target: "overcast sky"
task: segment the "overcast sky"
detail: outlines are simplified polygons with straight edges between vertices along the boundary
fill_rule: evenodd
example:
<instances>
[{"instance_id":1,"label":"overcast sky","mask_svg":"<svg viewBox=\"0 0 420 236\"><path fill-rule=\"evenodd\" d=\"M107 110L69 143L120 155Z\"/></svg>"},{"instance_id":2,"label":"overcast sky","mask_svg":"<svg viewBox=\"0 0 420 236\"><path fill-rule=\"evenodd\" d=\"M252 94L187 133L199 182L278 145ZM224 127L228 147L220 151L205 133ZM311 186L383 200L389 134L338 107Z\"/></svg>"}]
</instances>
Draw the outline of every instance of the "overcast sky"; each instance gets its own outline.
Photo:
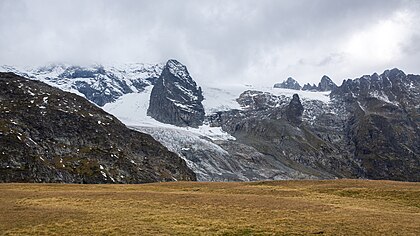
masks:
<instances>
[{"instance_id":1,"label":"overcast sky","mask_svg":"<svg viewBox=\"0 0 420 236\"><path fill-rule=\"evenodd\" d=\"M327 74L340 85L342 80L397 67L409 73L420 74L420 1L410 0L243 0L165 0L134 1L125 0L71 0L67 1L49 0L0 0L0 64L17 65L38 65L55 62L65 62L79 64L103 63L107 64L136 62L155 63L174 58L187 65L194 79L200 83L238 81L249 83L259 82L269 84L282 81L291 75L301 83L318 83L322 75Z\"/></svg>"}]
</instances>

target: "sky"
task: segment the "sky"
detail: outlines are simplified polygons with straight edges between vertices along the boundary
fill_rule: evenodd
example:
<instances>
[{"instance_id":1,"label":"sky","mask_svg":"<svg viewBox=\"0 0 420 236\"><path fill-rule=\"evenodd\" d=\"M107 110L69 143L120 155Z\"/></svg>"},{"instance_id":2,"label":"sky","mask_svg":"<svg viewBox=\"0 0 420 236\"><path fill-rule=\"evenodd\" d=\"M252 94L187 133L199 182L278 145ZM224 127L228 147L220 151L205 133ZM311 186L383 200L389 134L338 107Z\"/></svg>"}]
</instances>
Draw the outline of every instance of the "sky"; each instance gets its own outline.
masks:
<instances>
[{"instance_id":1,"label":"sky","mask_svg":"<svg viewBox=\"0 0 420 236\"><path fill-rule=\"evenodd\" d=\"M354 78L397 67L407 73L420 74L420 1L411 0L216 0L61 0L0 0L0 65L43 65L51 63L68 63L81 65L100 64L120 64L137 62L148 63L159 63L175 58L187 66L193 78L199 83L244 83L269 85L282 81L291 76L301 83L318 83L322 75L327 75L340 85L343 79Z\"/></svg>"}]
</instances>

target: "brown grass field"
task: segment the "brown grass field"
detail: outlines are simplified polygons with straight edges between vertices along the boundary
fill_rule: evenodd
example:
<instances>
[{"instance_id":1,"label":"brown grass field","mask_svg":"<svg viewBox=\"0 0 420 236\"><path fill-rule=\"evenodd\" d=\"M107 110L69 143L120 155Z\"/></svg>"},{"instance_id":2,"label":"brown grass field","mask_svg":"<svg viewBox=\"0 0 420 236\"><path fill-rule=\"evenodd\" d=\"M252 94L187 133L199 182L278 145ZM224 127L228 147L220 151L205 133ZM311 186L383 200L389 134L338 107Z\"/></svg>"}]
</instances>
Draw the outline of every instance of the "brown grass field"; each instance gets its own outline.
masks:
<instances>
[{"instance_id":1,"label":"brown grass field","mask_svg":"<svg viewBox=\"0 0 420 236\"><path fill-rule=\"evenodd\" d=\"M134 185L86 185L64 184L0 184L0 234L5 235L228 235L310 235L314 234L333 235L420 235L420 183L412 183L385 181L348 180L335 180L331 181L283 181L240 183L205 183L183 182Z\"/></svg>"}]
</instances>

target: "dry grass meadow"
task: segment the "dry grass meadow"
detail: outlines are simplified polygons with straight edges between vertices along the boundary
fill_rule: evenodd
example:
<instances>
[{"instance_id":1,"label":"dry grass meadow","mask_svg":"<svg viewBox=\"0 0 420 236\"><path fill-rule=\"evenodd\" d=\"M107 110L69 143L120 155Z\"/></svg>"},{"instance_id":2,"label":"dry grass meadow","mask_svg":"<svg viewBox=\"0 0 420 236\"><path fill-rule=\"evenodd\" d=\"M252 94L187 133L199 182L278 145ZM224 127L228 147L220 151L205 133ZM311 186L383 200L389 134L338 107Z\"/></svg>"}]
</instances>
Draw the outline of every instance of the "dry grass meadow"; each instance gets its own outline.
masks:
<instances>
[{"instance_id":1,"label":"dry grass meadow","mask_svg":"<svg viewBox=\"0 0 420 236\"><path fill-rule=\"evenodd\" d=\"M420 235L420 183L412 183L385 181L348 180L336 180L332 181L283 181L240 183L205 183L183 182L136 185L84 185L62 184L0 184L0 232L4 235L227 235L393 235Z\"/></svg>"}]
</instances>

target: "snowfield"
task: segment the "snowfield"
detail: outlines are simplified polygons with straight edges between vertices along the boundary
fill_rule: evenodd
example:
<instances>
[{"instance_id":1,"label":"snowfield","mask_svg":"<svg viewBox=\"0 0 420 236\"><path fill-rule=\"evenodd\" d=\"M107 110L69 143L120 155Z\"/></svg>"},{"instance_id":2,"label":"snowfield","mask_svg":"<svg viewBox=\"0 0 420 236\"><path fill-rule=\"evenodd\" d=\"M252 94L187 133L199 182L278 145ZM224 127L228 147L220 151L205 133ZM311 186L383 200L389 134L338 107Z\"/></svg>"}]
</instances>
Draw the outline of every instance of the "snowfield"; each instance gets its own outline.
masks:
<instances>
[{"instance_id":1,"label":"snowfield","mask_svg":"<svg viewBox=\"0 0 420 236\"><path fill-rule=\"evenodd\" d=\"M207 123L198 128L184 127L180 127L160 122L147 115L147 111L149 104L151 89L152 91L153 86L147 86L144 92L127 94L122 96L113 103L109 103L102 107L105 111L115 116L128 126L133 127L148 127L163 128L188 132L192 134L209 138L212 140L234 140L235 138L222 130L220 127L210 127Z\"/></svg>"},{"instance_id":2,"label":"snowfield","mask_svg":"<svg viewBox=\"0 0 420 236\"><path fill-rule=\"evenodd\" d=\"M266 86L262 86L246 85L236 84L238 85L224 85L219 87L213 86L202 86L204 99L203 104L207 115L214 113L218 111L225 111L235 109L242 109L236 100L242 93L248 90L252 90L271 93L271 94L279 96L282 95L292 98L293 94L298 94L302 100L317 100L326 103L330 103L330 96L329 98L330 91L324 92L317 92L298 90L275 88Z\"/></svg>"},{"instance_id":3,"label":"snowfield","mask_svg":"<svg viewBox=\"0 0 420 236\"><path fill-rule=\"evenodd\" d=\"M147 115L147 110L149 106L150 96L153 86L147 86L143 92L137 93L132 93L123 95L114 102L105 104L102 108L115 116L128 126L145 127L155 127L186 131L209 138L213 140L234 140L235 138L223 131L218 127L210 127L207 123L198 128L182 127L162 123ZM253 90L267 92L277 95L283 95L291 98L294 94L298 94L302 100L317 100L326 103L330 101L329 92L315 92L284 89L265 87L259 87L248 85L229 85L222 88L208 87L204 86L202 87L204 99L203 104L207 115L220 111L225 111L233 109L242 109L236 100L245 90Z\"/></svg>"}]
</instances>

